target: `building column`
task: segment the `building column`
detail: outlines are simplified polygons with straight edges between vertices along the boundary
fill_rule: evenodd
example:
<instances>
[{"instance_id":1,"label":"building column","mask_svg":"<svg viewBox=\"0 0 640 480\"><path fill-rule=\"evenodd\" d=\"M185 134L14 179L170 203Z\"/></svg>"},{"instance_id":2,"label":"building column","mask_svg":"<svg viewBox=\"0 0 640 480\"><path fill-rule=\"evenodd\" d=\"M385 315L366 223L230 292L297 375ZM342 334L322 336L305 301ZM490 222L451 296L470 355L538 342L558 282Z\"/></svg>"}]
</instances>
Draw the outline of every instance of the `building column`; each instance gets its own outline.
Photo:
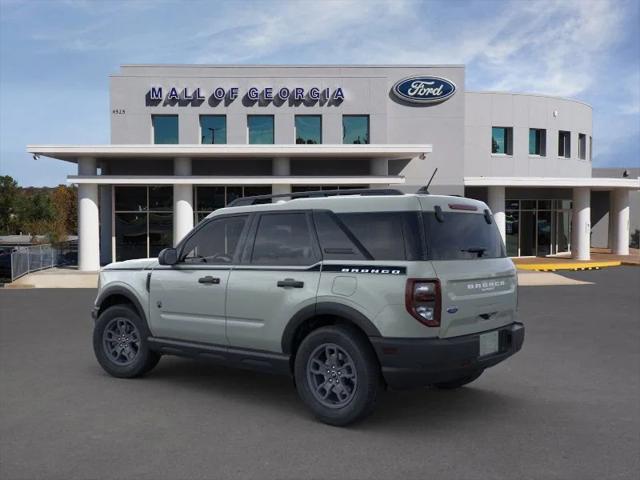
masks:
<instances>
[{"instance_id":1,"label":"building column","mask_svg":"<svg viewBox=\"0 0 640 480\"><path fill-rule=\"evenodd\" d=\"M506 245L506 225L505 202L505 186L490 186L488 189L488 205L493 215L494 220L502 238Z\"/></svg>"},{"instance_id":2,"label":"building column","mask_svg":"<svg viewBox=\"0 0 640 480\"><path fill-rule=\"evenodd\" d=\"M590 218L591 214L590 209L590 197L591 193L589 187L577 187L573 189L572 242L571 249L573 258L579 260L590 260L590 239L591 231Z\"/></svg>"},{"instance_id":3,"label":"building column","mask_svg":"<svg viewBox=\"0 0 640 480\"><path fill-rule=\"evenodd\" d=\"M272 176L290 176L290 158L274 158L272 164ZM280 194L291 193L291 185L287 184L275 184L275 182L272 186L272 194ZM275 202L279 199L274 199Z\"/></svg>"},{"instance_id":4,"label":"building column","mask_svg":"<svg viewBox=\"0 0 640 480\"><path fill-rule=\"evenodd\" d=\"M98 184L78 184L78 267L80 271L98 271L100 267L99 212L98 205ZM96 162L96 158L78 158L78 175L83 176L95 176L97 173Z\"/></svg>"},{"instance_id":5,"label":"building column","mask_svg":"<svg viewBox=\"0 0 640 480\"><path fill-rule=\"evenodd\" d=\"M629 255L629 215L630 211L629 192L627 189L616 189L611 192L610 201L610 207L609 218L612 226L611 231L613 238L609 243L612 249L612 253L619 255Z\"/></svg>"},{"instance_id":6,"label":"building column","mask_svg":"<svg viewBox=\"0 0 640 480\"><path fill-rule=\"evenodd\" d=\"M193 185L189 184L173 184L173 191L174 216L173 227L173 240L174 246L192 230L194 225L193 194ZM174 174L177 176L191 176L192 172L192 164L190 158L174 158Z\"/></svg>"}]
</instances>

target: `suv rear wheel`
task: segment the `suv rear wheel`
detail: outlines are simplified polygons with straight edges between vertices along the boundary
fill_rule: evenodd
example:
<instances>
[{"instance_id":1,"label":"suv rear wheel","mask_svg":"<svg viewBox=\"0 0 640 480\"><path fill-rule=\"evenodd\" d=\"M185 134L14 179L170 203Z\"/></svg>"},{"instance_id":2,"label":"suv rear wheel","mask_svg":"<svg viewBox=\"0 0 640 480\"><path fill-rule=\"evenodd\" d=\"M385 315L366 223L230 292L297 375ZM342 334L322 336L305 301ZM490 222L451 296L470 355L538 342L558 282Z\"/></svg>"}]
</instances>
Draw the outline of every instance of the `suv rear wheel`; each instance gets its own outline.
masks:
<instances>
[{"instance_id":1,"label":"suv rear wheel","mask_svg":"<svg viewBox=\"0 0 640 480\"><path fill-rule=\"evenodd\" d=\"M369 415L373 410L382 386L381 373L374 352L361 333L347 326L328 326L317 329L304 338L298 350L295 360L295 377L298 393L304 402L320 420L331 425L342 426L355 422Z\"/></svg>"},{"instance_id":2,"label":"suv rear wheel","mask_svg":"<svg viewBox=\"0 0 640 480\"><path fill-rule=\"evenodd\" d=\"M147 339L150 335L146 325L134 309L126 305L116 305L108 308L100 314L95 325L93 335L93 342L94 352L99 363L106 372L113 376L121 378L130 378L142 376L156 366L161 355L150 350Z\"/></svg>"}]
</instances>

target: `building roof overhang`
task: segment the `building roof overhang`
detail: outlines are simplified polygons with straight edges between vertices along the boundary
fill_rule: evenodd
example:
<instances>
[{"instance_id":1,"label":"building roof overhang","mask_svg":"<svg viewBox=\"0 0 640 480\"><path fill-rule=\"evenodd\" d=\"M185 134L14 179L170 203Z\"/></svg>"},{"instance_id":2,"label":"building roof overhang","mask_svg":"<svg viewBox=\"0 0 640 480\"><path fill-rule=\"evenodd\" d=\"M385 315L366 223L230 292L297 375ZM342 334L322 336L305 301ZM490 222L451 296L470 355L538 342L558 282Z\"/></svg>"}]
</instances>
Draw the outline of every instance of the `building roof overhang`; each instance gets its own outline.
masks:
<instances>
[{"instance_id":1,"label":"building roof overhang","mask_svg":"<svg viewBox=\"0 0 640 480\"><path fill-rule=\"evenodd\" d=\"M467 187L486 187L493 186L516 187L541 188L565 188L586 187L596 190L629 189L640 190L640 178L615 178L593 177L464 177L464 185Z\"/></svg>"},{"instance_id":2,"label":"building roof overhang","mask_svg":"<svg viewBox=\"0 0 640 480\"><path fill-rule=\"evenodd\" d=\"M149 158L149 159L185 157L190 158L261 158L268 159L281 157L286 158L365 158L408 159L432 153L432 144L321 144L317 145L297 144L254 145L238 144L221 144L211 145L189 144L156 145L144 144L109 144L107 145L27 145L27 151L35 156L43 156L75 163L81 158L114 159Z\"/></svg>"},{"instance_id":3,"label":"building roof overhang","mask_svg":"<svg viewBox=\"0 0 640 480\"><path fill-rule=\"evenodd\" d=\"M67 179L68 183L75 184L139 185L240 185L270 185L274 184L287 185L354 185L371 184L375 185L404 184L406 179L402 176L377 176L373 175L361 176L196 176L167 176L145 175L136 176L114 175L74 176L69 175Z\"/></svg>"}]
</instances>

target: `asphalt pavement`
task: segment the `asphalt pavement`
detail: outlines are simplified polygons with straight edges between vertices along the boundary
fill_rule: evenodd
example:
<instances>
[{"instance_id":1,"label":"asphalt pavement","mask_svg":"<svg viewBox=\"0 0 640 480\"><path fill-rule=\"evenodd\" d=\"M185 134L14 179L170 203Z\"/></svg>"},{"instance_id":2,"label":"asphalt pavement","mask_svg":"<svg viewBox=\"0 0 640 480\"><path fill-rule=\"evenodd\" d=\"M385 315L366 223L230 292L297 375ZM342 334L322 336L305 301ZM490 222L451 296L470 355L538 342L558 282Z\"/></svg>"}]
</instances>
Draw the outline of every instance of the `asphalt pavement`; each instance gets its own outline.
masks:
<instances>
[{"instance_id":1,"label":"asphalt pavement","mask_svg":"<svg viewBox=\"0 0 640 480\"><path fill-rule=\"evenodd\" d=\"M570 273L569 277L595 283L582 285L521 287L519 302L520 315L527 328L524 349L513 358L489 370L471 386L455 391L418 390L385 393L374 415L358 425L347 428L328 427L315 421L298 399L290 379L218 367L188 359L164 357L154 371L144 379L126 380L111 378L100 369L91 350L91 320L89 314L95 289L25 290L0 290L0 479L181 479L210 478L300 479L305 478L340 479L595 479L638 478L640 467L640 267L621 267L597 271Z\"/></svg>"}]
</instances>

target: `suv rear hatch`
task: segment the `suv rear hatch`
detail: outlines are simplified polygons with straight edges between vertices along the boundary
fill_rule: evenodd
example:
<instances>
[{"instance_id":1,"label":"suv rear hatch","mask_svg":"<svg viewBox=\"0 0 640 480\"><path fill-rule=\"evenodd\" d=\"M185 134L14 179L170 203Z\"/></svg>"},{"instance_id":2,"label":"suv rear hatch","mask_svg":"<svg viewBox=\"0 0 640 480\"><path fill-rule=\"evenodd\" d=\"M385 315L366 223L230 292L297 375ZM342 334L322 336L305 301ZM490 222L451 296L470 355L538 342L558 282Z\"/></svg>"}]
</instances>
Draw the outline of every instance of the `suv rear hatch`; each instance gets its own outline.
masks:
<instances>
[{"instance_id":1,"label":"suv rear hatch","mask_svg":"<svg viewBox=\"0 0 640 480\"><path fill-rule=\"evenodd\" d=\"M441 308L440 337L453 337L491 330L514 322L517 303L517 278L514 263L506 256L504 245L489 209L480 208L482 204L464 199L446 199L432 211L423 211L427 252L441 285Z\"/></svg>"}]
</instances>

